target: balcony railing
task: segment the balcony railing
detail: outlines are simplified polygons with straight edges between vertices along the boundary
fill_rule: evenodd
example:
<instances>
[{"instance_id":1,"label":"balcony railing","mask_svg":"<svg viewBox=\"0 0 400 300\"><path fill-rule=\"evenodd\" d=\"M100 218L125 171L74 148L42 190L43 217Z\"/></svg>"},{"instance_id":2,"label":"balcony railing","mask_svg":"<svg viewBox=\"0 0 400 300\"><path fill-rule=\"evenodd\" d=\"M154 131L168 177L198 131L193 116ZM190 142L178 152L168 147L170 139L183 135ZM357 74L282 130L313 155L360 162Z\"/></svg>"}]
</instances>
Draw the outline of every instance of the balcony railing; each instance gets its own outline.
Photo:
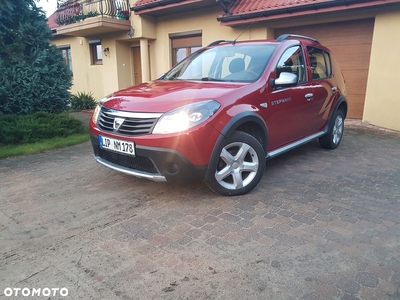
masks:
<instances>
[{"instance_id":1,"label":"balcony railing","mask_svg":"<svg viewBox=\"0 0 400 300\"><path fill-rule=\"evenodd\" d=\"M89 18L100 16L114 18L116 19L129 20L130 14L130 7L129 0L57 0L56 22L60 25L65 25L82 21Z\"/></svg>"}]
</instances>

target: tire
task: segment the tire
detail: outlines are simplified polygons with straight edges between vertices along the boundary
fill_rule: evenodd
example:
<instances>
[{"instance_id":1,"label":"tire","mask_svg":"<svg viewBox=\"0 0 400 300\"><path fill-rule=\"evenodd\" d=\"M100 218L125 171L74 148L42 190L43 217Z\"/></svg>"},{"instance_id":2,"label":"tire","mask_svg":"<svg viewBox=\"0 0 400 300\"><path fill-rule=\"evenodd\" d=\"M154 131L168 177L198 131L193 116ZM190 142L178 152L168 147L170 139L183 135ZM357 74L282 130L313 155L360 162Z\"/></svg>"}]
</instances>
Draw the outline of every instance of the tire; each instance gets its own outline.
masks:
<instances>
[{"instance_id":1,"label":"tire","mask_svg":"<svg viewBox=\"0 0 400 300\"><path fill-rule=\"evenodd\" d=\"M341 110L337 110L334 115L329 130L327 134L319 138L319 142L321 147L327 149L336 149L339 145L342 139L344 128L344 115L342 111Z\"/></svg>"},{"instance_id":2,"label":"tire","mask_svg":"<svg viewBox=\"0 0 400 300\"><path fill-rule=\"evenodd\" d=\"M254 188L260 181L265 171L265 152L258 140L249 134L239 131L235 131L226 141L225 145L212 155L218 155L218 159L216 159L216 165L210 166L212 174L207 182L208 186L214 191L222 195L230 196L246 194Z\"/></svg>"}]
</instances>

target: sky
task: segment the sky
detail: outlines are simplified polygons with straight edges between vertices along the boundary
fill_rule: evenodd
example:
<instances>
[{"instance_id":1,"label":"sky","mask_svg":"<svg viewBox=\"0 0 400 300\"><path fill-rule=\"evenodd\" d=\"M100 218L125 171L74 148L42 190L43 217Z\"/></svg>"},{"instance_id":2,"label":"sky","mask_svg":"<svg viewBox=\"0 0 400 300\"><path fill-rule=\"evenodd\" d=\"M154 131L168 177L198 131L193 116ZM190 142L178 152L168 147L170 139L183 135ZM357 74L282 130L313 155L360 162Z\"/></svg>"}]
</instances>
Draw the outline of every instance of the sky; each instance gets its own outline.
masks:
<instances>
[{"instance_id":1,"label":"sky","mask_svg":"<svg viewBox=\"0 0 400 300\"><path fill-rule=\"evenodd\" d=\"M38 6L42 7L42 8L45 12L47 17L49 17L57 8L57 0L40 0L36 1Z\"/></svg>"}]
</instances>

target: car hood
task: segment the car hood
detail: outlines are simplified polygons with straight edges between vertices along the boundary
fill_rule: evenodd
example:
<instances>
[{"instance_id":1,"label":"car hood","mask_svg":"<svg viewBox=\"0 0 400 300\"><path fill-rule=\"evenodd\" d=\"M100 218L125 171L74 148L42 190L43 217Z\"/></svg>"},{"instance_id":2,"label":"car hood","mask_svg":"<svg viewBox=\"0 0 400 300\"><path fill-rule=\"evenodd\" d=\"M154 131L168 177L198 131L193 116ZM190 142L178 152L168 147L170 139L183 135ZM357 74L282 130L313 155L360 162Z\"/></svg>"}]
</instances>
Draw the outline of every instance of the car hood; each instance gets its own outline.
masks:
<instances>
[{"instance_id":1,"label":"car hood","mask_svg":"<svg viewBox=\"0 0 400 300\"><path fill-rule=\"evenodd\" d=\"M133 112L154 112L163 113L183 105L200 101L213 99L218 100L218 97L237 89L244 85L239 83L204 82L173 80L166 81L162 80L158 80L138 85L113 93L111 97L102 105L112 109Z\"/></svg>"}]
</instances>

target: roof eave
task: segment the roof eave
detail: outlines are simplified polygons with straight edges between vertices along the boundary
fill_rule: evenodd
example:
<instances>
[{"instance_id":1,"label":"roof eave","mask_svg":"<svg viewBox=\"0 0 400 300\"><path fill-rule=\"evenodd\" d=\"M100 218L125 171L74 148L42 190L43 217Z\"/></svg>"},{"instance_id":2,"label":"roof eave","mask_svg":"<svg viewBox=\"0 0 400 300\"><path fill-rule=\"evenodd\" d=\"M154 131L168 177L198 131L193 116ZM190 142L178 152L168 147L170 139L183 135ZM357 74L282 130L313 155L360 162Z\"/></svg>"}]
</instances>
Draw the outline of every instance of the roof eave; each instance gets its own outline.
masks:
<instances>
[{"instance_id":1,"label":"roof eave","mask_svg":"<svg viewBox=\"0 0 400 300\"><path fill-rule=\"evenodd\" d=\"M162 0L160 1L147 3L142 5L136 5L132 7L131 6L131 11L138 12L145 10L152 9L168 5L173 4L174 4L185 1L186 0Z\"/></svg>"},{"instance_id":2,"label":"roof eave","mask_svg":"<svg viewBox=\"0 0 400 300\"><path fill-rule=\"evenodd\" d=\"M162 0L160 1L147 3L142 5L136 5L132 7L131 6L131 11L134 11L136 15L137 14L141 14L153 11L182 5L186 5L194 2L198 2L202 0L189 0L191 1L185 0Z\"/></svg>"},{"instance_id":3,"label":"roof eave","mask_svg":"<svg viewBox=\"0 0 400 300\"><path fill-rule=\"evenodd\" d=\"M368 2L357 0L334 0L336 1L321 2L309 4L294 6L280 8L261 11L238 14L226 15L218 17L217 20L223 25L233 26L247 23L268 20L272 20L280 18L308 15L319 13L338 11L359 8L368 8L376 6L381 6L395 3L400 4L400 0L373 0Z\"/></svg>"}]
</instances>

